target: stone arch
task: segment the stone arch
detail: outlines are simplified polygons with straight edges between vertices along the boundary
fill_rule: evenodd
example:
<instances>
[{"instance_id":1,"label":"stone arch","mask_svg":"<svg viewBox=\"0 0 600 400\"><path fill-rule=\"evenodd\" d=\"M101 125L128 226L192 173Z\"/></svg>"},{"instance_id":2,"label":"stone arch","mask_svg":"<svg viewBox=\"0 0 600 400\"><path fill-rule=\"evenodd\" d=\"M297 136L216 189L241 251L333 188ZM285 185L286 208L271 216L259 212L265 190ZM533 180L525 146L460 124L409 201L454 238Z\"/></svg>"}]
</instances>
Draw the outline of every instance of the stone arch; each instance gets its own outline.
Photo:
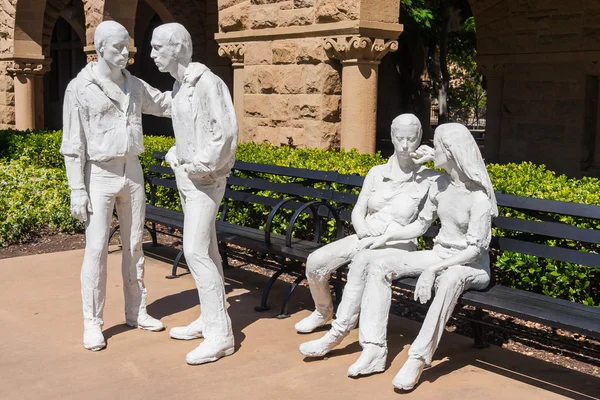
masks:
<instances>
[{"instance_id":1,"label":"stone arch","mask_svg":"<svg viewBox=\"0 0 600 400\"><path fill-rule=\"evenodd\" d=\"M76 26L78 26L80 31L78 34L83 41L85 39L85 35L81 38L81 23L77 22L76 12L78 11L77 6L72 4L71 0L47 0L46 5L43 22L42 50L42 54L47 57L50 55L50 45L55 25L59 17L64 11L68 11L64 15L66 21L77 31ZM70 4L71 6L68 10L67 8Z\"/></svg>"}]
</instances>

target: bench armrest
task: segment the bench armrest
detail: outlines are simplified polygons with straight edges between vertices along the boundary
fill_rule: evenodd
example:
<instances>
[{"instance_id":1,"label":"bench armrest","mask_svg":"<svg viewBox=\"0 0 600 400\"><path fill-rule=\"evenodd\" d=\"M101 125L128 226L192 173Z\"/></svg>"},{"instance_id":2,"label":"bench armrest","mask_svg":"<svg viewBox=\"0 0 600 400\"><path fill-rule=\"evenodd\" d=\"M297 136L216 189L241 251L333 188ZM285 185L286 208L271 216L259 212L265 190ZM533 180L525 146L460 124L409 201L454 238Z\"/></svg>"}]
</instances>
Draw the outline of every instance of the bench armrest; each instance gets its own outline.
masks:
<instances>
[{"instance_id":1,"label":"bench armrest","mask_svg":"<svg viewBox=\"0 0 600 400\"><path fill-rule=\"evenodd\" d=\"M286 247L292 247L291 241L293 232L293 228L299 216L309 207L315 218L318 218L318 207L325 206L332 213L336 223L336 239L340 239L343 237L342 224L338 211L334 207L327 203L322 201L311 201L301 206L293 215L288 225L286 235ZM314 241L318 243L320 240L320 230L318 226L315 226L315 239Z\"/></svg>"},{"instance_id":2,"label":"bench armrest","mask_svg":"<svg viewBox=\"0 0 600 400\"><path fill-rule=\"evenodd\" d=\"M280 209L286 204L292 201L302 201L303 199L298 196L292 196L282 200L277 204L273 208L269 214L266 225L265 230L265 242L267 246L271 246L271 234L272 224L275 216Z\"/></svg>"}]
</instances>

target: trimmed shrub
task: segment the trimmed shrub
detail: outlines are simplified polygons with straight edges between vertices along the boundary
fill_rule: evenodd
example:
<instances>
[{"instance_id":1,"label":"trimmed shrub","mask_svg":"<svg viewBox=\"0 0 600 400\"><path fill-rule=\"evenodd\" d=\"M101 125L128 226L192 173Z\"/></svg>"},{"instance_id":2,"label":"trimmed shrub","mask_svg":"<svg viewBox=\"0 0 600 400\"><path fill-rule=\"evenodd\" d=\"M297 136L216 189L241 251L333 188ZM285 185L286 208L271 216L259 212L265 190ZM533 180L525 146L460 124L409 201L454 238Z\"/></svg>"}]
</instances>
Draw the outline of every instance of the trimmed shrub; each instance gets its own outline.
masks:
<instances>
[{"instance_id":1,"label":"trimmed shrub","mask_svg":"<svg viewBox=\"0 0 600 400\"><path fill-rule=\"evenodd\" d=\"M48 226L67 231L81 230L81 225L69 215L68 204L69 200L62 157L59 153L61 132L35 132L0 131L0 159L6 160L0 166L0 214L8 216L0 223L0 246L22 240L28 233ZM494 277L498 283L590 305L600 305L600 271L593 268L504 251L493 262ZM589 204L600 205L600 180L588 177L576 179L556 175L541 165L525 163L487 166L495 188L508 194ZM364 176L371 167L386 161L379 155L363 155L353 151L328 151L316 149L298 149L262 144L247 143L238 146L237 158L243 161L339 172L343 174L358 174ZM245 206L231 202L228 221L242 225L264 228L266 208L258 205ZM146 173L152 160L152 153L156 151L166 152L174 143L174 139L169 137L145 136L145 152L139 157ZM180 203L175 190L160 189L157 194L157 205L180 210ZM600 253L600 246L577 242L553 240L549 244ZM561 222L585 228L600 229L600 221L559 216ZM275 222L275 233L283 233L291 213L282 213ZM298 223L297 236L311 235L308 229L310 218L307 214ZM508 209L500 209L501 215L523 218L534 218ZM280 182L289 182L289 178L264 175L268 179ZM332 220L326 237L331 240L334 227ZM495 235L507 234L495 229ZM276 195L265 191L262 195Z\"/></svg>"}]
</instances>

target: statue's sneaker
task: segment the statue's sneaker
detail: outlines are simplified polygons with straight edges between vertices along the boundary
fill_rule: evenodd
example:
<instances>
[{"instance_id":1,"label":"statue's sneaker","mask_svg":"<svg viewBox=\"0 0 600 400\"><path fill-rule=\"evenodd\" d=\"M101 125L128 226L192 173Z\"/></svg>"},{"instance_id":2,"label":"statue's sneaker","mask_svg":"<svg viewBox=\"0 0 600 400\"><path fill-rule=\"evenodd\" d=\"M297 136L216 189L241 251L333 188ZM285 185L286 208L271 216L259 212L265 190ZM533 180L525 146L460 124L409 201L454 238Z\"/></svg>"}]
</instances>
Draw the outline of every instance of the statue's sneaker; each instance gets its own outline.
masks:
<instances>
[{"instance_id":1,"label":"statue's sneaker","mask_svg":"<svg viewBox=\"0 0 600 400\"><path fill-rule=\"evenodd\" d=\"M294 325L297 332L302 333L308 333L312 332L319 327L326 325L332 318L332 313L329 313L326 315L321 314L319 311L315 310L315 311Z\"/></svg>"},{"instance_id":2,"label":"statue's sneaker","mask_svg":"<svg viewBox=\"0 0 600 400\"><path fill-rule=\"evenodd\" d=\"M126 324L133 327L150 331L160 331L165 328L163 323L159 320L150 316L148 313L143 313L138 316L137 320L133 320L126 317Z\"/></svg>"},{"instance_id":3,"label":"statue's sneaker","mask_svg":"<svg viewBox=\"0 0 600 400\"><path fill-rule=\"evenodd\" d=\"M387 353L388 355L387 347L374 345L375 344L369 344L364 346L362 353L356 362L349 367L347 374L350 377L354 377L376 373L384 371L387 359Z\"/></svg>"},{"instance_id":4,"label":"statue's sneaker","mask_svg":"<svg viewBox=\"0 0 600 400\"><path fill-rule=\"evenodd\" d=\"M103 335L102 330L100 325L91 325L84 328L83 343L84 347L89 350L93 351L97 351L102 349L107 346Z\"/></svg>"},{"instance_id":5,"label":"statue's sneaker","mask_svg":"<svg viewBox=\"0 0 600 400\"><path fill-rule=\"evenodd\" d=\"M393 386L397 389L408 391L412 390L417 383L425 366L425 362L417 358L408 357L408 359L398 373L394 378L392 382Z\"/></svg>"},{"instance_id":6,"label":"statue's sneaker","mask_svg":"<svg viewBox=\"0 0 600 400\"><path fill-rule=\"evenodd\" d=\"M300 345L299 350L305 357L321 357L325 355L335 348L336 346L340 344L344 337L344 336L335 334L330 331L328 331L322 338L315 340L303 343Z\"/></svg>"},{"instance_id":7,"label":"statue's sneaker","mask_svg":"<svg viewBox=\"0 0 600 400\"><path fill-rule=\"evenodd\" d=\"M233 354L235 350L234 345L234 340L233 336L218 341L206 340L195 349L186 355L186 362L191 365L197 365L216 361L220 358Z\"/></svg>"},{"instance_id":8,"label":"statue's sneaker","mask_svg":"<svg viewBox=\"0 0 600 400\"><path fill-rule=\"evenodd\" d=\"M171 338L181 340L191 340L201 338L203 337L203 321L199 318L186 326L172 327L169 333Z\"/></svg>"}]
</instances>

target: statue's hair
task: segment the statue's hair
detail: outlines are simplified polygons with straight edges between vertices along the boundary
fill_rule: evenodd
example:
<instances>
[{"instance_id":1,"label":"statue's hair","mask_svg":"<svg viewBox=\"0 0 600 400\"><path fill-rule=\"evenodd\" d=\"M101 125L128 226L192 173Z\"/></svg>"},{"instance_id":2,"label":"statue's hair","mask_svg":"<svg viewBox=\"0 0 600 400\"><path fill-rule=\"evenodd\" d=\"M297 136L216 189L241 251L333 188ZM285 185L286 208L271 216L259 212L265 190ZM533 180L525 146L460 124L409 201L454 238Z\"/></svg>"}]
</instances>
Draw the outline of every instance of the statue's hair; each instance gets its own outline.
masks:
<instances>
[{"instance_id":1,"label":"statue's hair","mask_svg":"<svg viewBox=\"0 0 600 400\"><path fill-rule=\"evenodd\" d=\"M470 131L463 125L456 123L447 123L439 126L435 131L434 140L434 144L436 148L440 148L448 158L454 160L457 166L469 179L477 184L484 189L489 199L493 217L498 216L497 202L495 196L494 189L479 149Z\"/></svg>"},{"instance_id":2,"label":"statue's hair","mask_svg":"<svg viewBox=\"0 0 600 400\"><path fill-rule=\"evenodd\" d=\"M158 26L153 33L155 35L160 35L168 39L169 47L178 44L182 46L176 55L177 59L187 63L191 62L193 51L192 39L190 34L184 26L178 23L169 23Z\"/></svg>"},{"instance_id":3,"label":"statue's hair","mask_svg":"<svg viewBox=\"0 0 600 400\"><path fill-rule=\"evenodd\" d=\"M418 140L421 141L423 131L421 123L419 119L413 114L407 113L398 116L392 121L391 128L392 133L396 129L401 126L409 126L413 127L417 130L418 134Z\"/></svg>"},{"instance_id":4,"label":"statue's hair","mask_svg":"<svg viewBox=\"0 0 600 400\"><path fill-rule=\"evenodd\" d=\"M122 25L114 21L102 21L96 28L94 35L94 44L97 54L100 55L100 50L105 46L106 42L110 36L116 33L125 33L129 38L129 34L126 28Z\"/></svg>"}]
</instances>

